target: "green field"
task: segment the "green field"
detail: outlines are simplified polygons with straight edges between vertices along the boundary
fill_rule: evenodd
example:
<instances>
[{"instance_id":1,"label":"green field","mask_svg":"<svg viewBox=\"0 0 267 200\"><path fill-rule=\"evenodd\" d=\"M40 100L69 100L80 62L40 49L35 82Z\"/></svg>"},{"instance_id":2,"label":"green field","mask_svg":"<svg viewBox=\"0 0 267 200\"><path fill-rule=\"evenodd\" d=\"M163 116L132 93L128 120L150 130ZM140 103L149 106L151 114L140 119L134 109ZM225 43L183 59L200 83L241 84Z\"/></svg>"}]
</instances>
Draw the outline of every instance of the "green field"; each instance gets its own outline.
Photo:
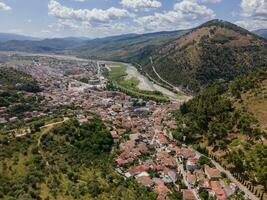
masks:
<instances>
[{"instance_id":1,"label":"green field","mask_svg":"<svg viewBox=\"0 0 267 200\"><path fill-rule=\"evenodd\" d=\"M109 73L107 77L110 83L109 86L110 89L116 89L126 93L127 94L135 97L154 100L156 101L165 102L169 101L169 99L159 92L155 91L150 91L142 90L138 89L139 80L137 78L133 77L126 79L127 74L126 71L127 66L125 64L119 63L112 63L111 71Z\"/></svg>"}]
</instances>

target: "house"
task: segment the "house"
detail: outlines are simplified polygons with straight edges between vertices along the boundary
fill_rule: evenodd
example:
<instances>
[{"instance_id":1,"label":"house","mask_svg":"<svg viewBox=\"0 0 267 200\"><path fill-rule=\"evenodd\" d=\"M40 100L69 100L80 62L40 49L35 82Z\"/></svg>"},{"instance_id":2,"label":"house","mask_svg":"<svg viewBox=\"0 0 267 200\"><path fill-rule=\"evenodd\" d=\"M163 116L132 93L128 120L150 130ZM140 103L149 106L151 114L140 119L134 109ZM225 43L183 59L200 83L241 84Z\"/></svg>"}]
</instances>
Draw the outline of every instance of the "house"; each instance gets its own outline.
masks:
<instances>
[{"instance_id":1,"label":"house","mask_svg":"<svg viewBox=\"0 0 267 200\"><path fill-rule=\"evenodd\" d=\"M137 166L133 166L131 167L127 170L128 172L129 173L133 176L135 176L139 174L148 170L150 168L148 166L144 165L139 165Z\"/></svg>"},{"instance_id":2,"label":"house","mask_svg":"<svg viewBox=\"0 0 267 200\"><path fill-rule=\"evenodd\" d=\"M134 141L138 141L140 139L141 135L138 133L134 134L132 134L129 136L130 140Z\"/></svg>"},{"instance_id":3,"label":"house","mask_svg":"<svg viewBox=\"0 0 267 200\"><path fill-rule=\"evenodd\" d=\"M169 172L168 170L168 175L170 178L174 183L177 182L178 177L177 176L176 172L172 170L170 170Z\"/></svg>"},{"instance_id":4,"label":"house","mask_svg":"<svg viewBox=\"0 0 267 200\"><path fill-rule=\"evenodd\" d=\"M216 199L221 200L227 200L226 192L224 190L220 184L220 182L218 181L212 181L210 182L210 186L212 190L213 192L214 190L216 197Z\"/></svg>"},{"instance_id":5,"label":"house","mask_svg":"<svg viewBox=\"0 0 267 200\"><path fill-rule=\"evenodd\" d=\"M186 163L186 168L187 170L192 172L193 171L196 169L197 169L198 159L190 158L189 158Z\"/></svg>"},{"instance_id":6,"label":"house","mask_svg":"<svg viewBox=\"0 0 267 200\"><path fill-rule=\"evenodd\" d=\"M183 196L183 200L197 200L197 198L193 190L189 189L184 189L183 191L182 189Z\"/></svg>"},{"instance_id":7,"label":"house","mask_svg":"<svg viewBox=\"0 0 267 200\"><path fill-rule=\"evenodd\" d=\"M130 150L134 148L135 144L135 142L130 140L129 140L125 142L120 144L120 146L119 144L120 150Z\"/></svg>"},{"instance_id":8,"label":"house","mask_svg":"<svg viewBox=\"0 0 267 200\"><path fill-rule=\"evenodd\" d=\"M194 188L196 184L197 180L195 175L190 172L187 172L186 175L186 180L190 188Z\"/></svg>"},{"instance_id":9,"label":"house","mask_svg":"<svg viewBox=\"0 0 267 200\"><path fill-rule=\"evenodd\" d=\"M17 117L13 117L9 119L10 124L11 123L14 123L18 121L18 118Z\"/></svg>"},{"instance_id":10,"label":"house","mask_svg":"<svg viewBox=\"0 0 267 200\"><path fill-rule=\"evenodd\" d=\"M204 181L205 177L205 175L202 169L198 169L194 171L194 175L196 176L198 182L199 181Z\"/></svg>"},{"instance_id":11,"label":"house","mask_svg":"<svg viewBox=\"0 0 267 200\"><path fill-rule=\"evenodd\" d=\"M0 118L0 124L6 124L7 122L8 121L4 118Z\"/></svg>"},{"instance_id":12,"label":"house","mask_svg":"<svg viewBox=\"0 0 267 200\"><path fill-rule=\"evenodd\" d=\"M158 194L158 196L157 200L165 200L167 196L170 191L170 190L164 183L161 179L153 179L153 182L154 180L156 187L155 185L154 192Z\"/></svg>"},{"instance_id":13,"label":"house","mask_svg":"<svg viewBox=\"0 0 267 200\"><path fill-rule=\"evenodd\" d=\"M235 183L230 183L229 185L224 187L224 190L226 194L227 198L235 194L238 189L238 188Z\"/></svg>"},{"instance_id":14,"label":"house","mask_svg":"<svg viewBox=\"0 0 267 200\"><path fill-rule=\"evenodd\" d=\"M187 148L180 148L176 150L176 155L179 157L186 158L184 159L194 158L196 157L196 153L192 150Z\"/></svg>"},{"instance_id":15,"label":"house","mask_svg":"<svg viewBox=\"0 0 267 200\"><path fill-rule=\"evenodd\" d=\"M123 158L120 158L116 159L117 164L119 165L123 165L128 162L125 161L127 160L121 159Z\"/></svg>"},{"instance_id":16,"label":"house","mask_svg":"<svg viewBox=\"0 0 267 200\"><path fill-rule=\"evenodd\" d=\"M137 182L145 186L146 187L151 187L155 184L154 183L150 177L148 176L137 176L136 178Z\"/></svg>"},{"instance_id":17,"label":"house","mask_svg":"<svg viewBox=\"0 0 267 200\"><path fill-rule=\"evenodd\" d=\"M117 131L113 130L115 131L112 131L110 132L113 139L118 139L119 138L119 134L118 136Z\"/></svg>"},{"instance_id":18,"label":"house","mask_svg":"<svg viewBox=\"0 0 267 200\"><path fill-rule=\"evenodd\" d=\"M220 170L219 170L216 168L212 168L207 165L206 164L204 169L206 176L207 174L208 179L214 179L221 178L221 174Z\"/></svg>"},{"instance_id":19,"label":"house","mask_svg":"<svg viewBox=\"0 0 267 200\"><path fill-rule=\"evenodd\" d=\"M146 144L142 143L139 143L137 146L137 147L139 150L139 151L143 153L148 152L148 148Z\"/></svg>"}]
</instances>

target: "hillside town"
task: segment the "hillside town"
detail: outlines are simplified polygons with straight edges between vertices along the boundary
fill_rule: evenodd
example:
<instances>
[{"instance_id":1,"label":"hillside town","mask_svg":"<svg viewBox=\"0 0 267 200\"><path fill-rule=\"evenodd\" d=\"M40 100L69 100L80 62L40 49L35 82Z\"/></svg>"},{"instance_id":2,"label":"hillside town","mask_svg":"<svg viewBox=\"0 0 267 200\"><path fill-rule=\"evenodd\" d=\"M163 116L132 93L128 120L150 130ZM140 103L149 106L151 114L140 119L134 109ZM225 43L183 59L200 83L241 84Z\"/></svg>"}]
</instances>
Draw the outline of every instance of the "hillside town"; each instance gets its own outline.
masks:
<instances>
[{"instance_id":1,"label":"hillside town","mask_svg":"<svg viewBox=\"0 0 267 200\"><path fill-rule=\"evenodd\" d=\"M26 56L27 64L17 64L15 61L8 66L32 75L38 82L42 90L39 95L44 98L41 104L46 104L45 109L41 110L23 113L23 118L7 115L5 107L0 108L0 124L14 123L22 120L27 121L34 117L42 117L57 111L62 106L71 106L77 108L75 116L80 122L85 122L90 120L86 113L93 113L99 115L110 131L113 138L116 144L113 150L117 156L114 161L117 165L116 170L120 175L126 178L134 178L139 183L148 188L150 188L158 195L157 199L160 200L168 199L168 195L176 190L182 192L183 200L193 200L202 199L201 194L207 192L209 197L220 200L235 199L235 195L239 192L238 186L229 180L225 174L207 161L204 156L186 145L178 143L172 136L172 131L176 129L177 125L172 113L177 109L182 102L175 102L164 104L130 97L123 93L115 91L109 91L105 89L106 80L103 74L107 71L106 64L92 61L91 62L80 60L67 60L50 57L34 56L30 57ZM30 92L24 95L32 95Z\"/></svg>"}]
</instances>

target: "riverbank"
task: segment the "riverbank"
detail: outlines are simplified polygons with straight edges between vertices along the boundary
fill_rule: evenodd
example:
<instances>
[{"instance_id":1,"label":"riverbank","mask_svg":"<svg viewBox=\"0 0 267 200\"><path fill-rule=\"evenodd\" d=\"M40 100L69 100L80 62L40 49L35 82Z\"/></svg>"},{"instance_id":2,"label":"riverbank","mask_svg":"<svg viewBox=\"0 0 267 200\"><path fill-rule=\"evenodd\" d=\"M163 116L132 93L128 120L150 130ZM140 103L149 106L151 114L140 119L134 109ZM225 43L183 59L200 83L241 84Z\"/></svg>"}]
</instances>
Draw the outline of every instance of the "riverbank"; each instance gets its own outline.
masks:
<instances>
[{"instance_id":1,"label":"riverbank","mask_svg":"<svg viewBox=\"0 0 267 200\"><path fill-rule=\"evenodd\" d=\"M153 95L153 98L158 98L162 99L162 97L169 99L171 101L179 102L183 102L187 101L190 97L183 94L177 94L151 81L145 76L140 73L137 69L137 68L130 64L125 63L107 62L107 64L109 67L109 74L108 78L119 86L124 88L125 89L137 92L142 95L149 96Z\"/></svg>"},{"instance_id":2,"label":"riverbank","mask_svg":"<svg viewBox=\"0 0 267 200\"><path fill-rule=\"evenodd\" d=\"M119 90L131 96L133 96L139 98L143 98L149 100L149 99L161 102L166 102L170 101L170 99L162 94L161 92L151 89L148 84L150 82L145 82L145 79L141 80L140 76L137 75L138 71L130 66L129 64L120 63L116 63L112 62L113 63L108 63L109 71L107 78L109 80L109 84L108 85L109 89ZM140 88L140 82L143 87Z\"/></svg>"}]
</instances>

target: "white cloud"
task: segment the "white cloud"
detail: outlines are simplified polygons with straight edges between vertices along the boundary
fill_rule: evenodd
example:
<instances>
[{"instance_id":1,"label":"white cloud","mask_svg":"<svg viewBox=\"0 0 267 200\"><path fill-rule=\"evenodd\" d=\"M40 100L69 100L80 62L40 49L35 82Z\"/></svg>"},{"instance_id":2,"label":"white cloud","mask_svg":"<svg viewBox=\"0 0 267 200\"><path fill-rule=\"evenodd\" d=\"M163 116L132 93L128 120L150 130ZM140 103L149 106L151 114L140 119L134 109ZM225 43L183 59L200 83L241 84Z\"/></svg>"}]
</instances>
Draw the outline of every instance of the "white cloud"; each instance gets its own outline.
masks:
<instances>
[{"instance_id":1,"label":"white cloud","mask_svg":"<svg viewBox=\"0 0 267 200\"><path fill-rule=\"evenodd\" d=\"M237 21L235 22L239 25L247 29L252 30L263 28L267 28L267 1L265 0L241 0L240 6L241 10L240 14L241 18Z\"/></svg>"},{"instance_id":2,"label":"white cloud","mask_svg":"<svg viewBox=\"0 0 267 200\"><path fill-rule=\"evenodd\" d=\"M205 3L218 3L222 1L220 0L200 0L200 2Z\"/></svg>"},{"instance_id":3,"label":"white cloud","mask_svg":"<svg viewBox=\"0 0 267 200\"><path fill-rule=\"evenodd\" d=\"M80 21L87 21L92 24L97 23L105 23L123 18L127 18L131 16L131 14L126 10L112 7L106 10L98 9L95 8L91 10L87 9L75 9L63 6L58 2L55 0L50 0L49 4L48 5L49 14L56 17L60 19L68 19Z\"/></svg>"},{"instance_id":4,"label":"white cloud","mask_svg":"<svg viewBox=\"0 0 267 200\"><path fill-rule=\"evenodd\" d=\"M68 7L61 5L58 1L54 0L50 0L48 5L48 9L49 15L56 17L57 19L56 23L51 24L47 27L51 32L72 34L77 36L81 36L98 37L124 33L135 32L136 30L134 25L129 23L135 15L131 13L125 9L121 9L112 7L108 9L104 10L100 9L76 9Z\"/></svg>"},{"instance_id":5,"label":"white cloud","mask_svg":"<svg viewBox=\"0 0 267 200\"><path fill-rule=\"evenodd\" d=\"M241 20L234 22L238 25L245 28L246 29L251 30L266 29L267 29L267 20L251 19L243 19L245 20Z\"/></svg>"},{"instance_id":6,"label":"white cloud","mask_svg":"<svg viewBox=\"0 0 267 200\"><path fill-rule=\"evenodd\" d=\"M0 12L2 10L6 11L11 10L11 7L10 7L4 3L2 2L0 2Z\"/></svg>"},{"instance_id":7,"label":"white cloud","mask_svg":"<svg viewBox=\"0 0 267 200\"><path fill-rule=\"evenodd\" d=\"M184 0L181 2L177 3L174 5L174 9L175 11L180 13L184 16L187 15L186 18L196 19L200 17L208 17L210 18L215 17L214 11L210 9L203 5L200 5L196 2L189 0Z\"/></svg>"},{"instance_id":8,"label":"white cloud","mask_svg":"<svg viewBox=\"0 0 267 200\"><path fill-rule=\"evenodd\" d=\"M267 20L267 1L265 0L242 0L241 3L242 14L247 17L264 18L266 18Z\"/></svg>"},{"instance_id":9,"label":"white cloud","mask_svg":"<svg viewBox=\"0 0 267 200\"><path fill-rule=\"evenodd\" d=\"M215 17L215 13L210 9L205 6L201 5L199 5L196 1L188 0L184 0L174 5L174 10L163 13L154 13L154 15L146 16L137 18L135 21L145 30L159 31L166 30L173 30L190 28L198 24L201 22L211 19Z\"/></svg>"},{"instance_id":10,"label":"white cloud","mask_svg":"<svg viewBox=\"0 0 267 200\"><path fill-rule=\"evenodd\" d=\"M60 32L77 34L92 37L99 37L111 35L115 35L129 33L138 33L172 30L184 29L191 28L205 21L215 17L215 13L210 9L205 6L200 4L200 0L183 0L174 4L173 9L165 12L156 12L147 16L139 16L136 14L131 13L125 9L114 8L110 8L106 10L98 9L76 9L64 6L55 0L50 0L48 7L49 14L58 18L57 22L50 26L49 29L52 32ZM149 6L142 6L138 4L139 0L135 0L131 8L136 10L149 8Z\"/></svg>"},{"instance_id":11,"label":"white cloud","mask_svg":"<svg viewBox=\"0 0 267 200\"><path fill-rule=\"evenodd\" d=\"M132 8L136 10L141 9L149 10L150 9L156 8L160 8L162 5L160 1L154 0L121 0L121 4L126 7L128 8Z\"/></svg>"}]
</instances>

